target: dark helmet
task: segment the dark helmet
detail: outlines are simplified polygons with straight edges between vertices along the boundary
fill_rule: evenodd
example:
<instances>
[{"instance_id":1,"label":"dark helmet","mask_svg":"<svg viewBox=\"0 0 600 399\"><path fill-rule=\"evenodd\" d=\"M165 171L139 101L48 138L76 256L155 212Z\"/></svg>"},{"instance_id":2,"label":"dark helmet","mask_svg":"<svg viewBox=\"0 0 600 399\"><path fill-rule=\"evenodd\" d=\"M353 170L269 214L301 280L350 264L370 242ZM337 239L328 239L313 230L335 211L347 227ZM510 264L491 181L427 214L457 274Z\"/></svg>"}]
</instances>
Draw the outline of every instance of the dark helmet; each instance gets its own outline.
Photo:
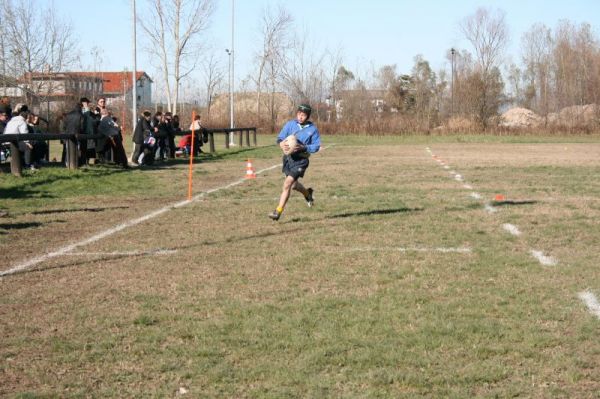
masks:
<instances>
[{"instance_id":1,"label":"dark helmet","mask_svg":"<svg viewBox=\"0 0 600 399\"><path fill-rule=\"evenodd\" d=\"M311 111L312 113L312 109L310 105L305 103L306 104L300 104L297 109L297 111L299 111L305 113L310 117Z\"/></svg>"}]
</instances>

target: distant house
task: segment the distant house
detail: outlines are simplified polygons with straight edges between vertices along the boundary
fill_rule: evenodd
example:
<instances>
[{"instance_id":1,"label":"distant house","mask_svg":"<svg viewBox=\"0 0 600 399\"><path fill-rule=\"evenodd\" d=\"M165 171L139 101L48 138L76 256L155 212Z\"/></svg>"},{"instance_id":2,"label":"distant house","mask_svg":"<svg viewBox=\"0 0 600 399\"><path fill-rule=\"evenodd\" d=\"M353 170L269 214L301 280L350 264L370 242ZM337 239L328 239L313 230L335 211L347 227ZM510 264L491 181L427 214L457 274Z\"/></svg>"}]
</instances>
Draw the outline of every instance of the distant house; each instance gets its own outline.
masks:
<instances>
[{"instance_id":1,"label":"distant house","mask_svg":"<svg viewBox=\"0 0 600 399\"><path fill-rule=\"evenodd\" d=\"M132 73L128 72L58 72L54 73L29 73L20 78L17 83L0 91L5 91L7 96L16 97L28 97L25 101L29 102L33 107L43 104L53 111L63 111L72 107L74 102L78 101L80 97L88 97L94 103L99 96L106 96L108 105L122 105L124 100L129 105L132 101ZM144 71L137 71L136 76L136 95L139 108L150 107L152 94L152 80Z\"/></svg>"},{"instance_id":2,"label":"distant house","mask_svg":"<svg viewBox=\"0 0 600 399\"><path fill-rule=\"evenodd\" d=\"M31 106L47 105L49 109L56 110L64 110L71 107L73 102L84 96L92 98L95 94L103 92L103 82L99 77L89 76L84 76L69 72L59 72L55 73L28 73L18 80L18 84Z\"/></svg>"},{"instance_id":3,"label":"distant house","mask_svg":"<svg viewBox=\"0 0 600 399\"><path fill-rule=\"evenodd\" d=\"M4 75L0 75L0 96L6 96L15 98L19 98L24 97L26 92L25 90L16 79Z\"/></svg>"},{"instance_id":4,"label":"distant house","mask_svg":"<svg viewBox=\"0 0 600 399\"><path fill-rule=\"evenodd\" d=\"M126 104L132 104L132 92L133 88L132 79L132 73L127 71L117 72L104 72L72 72L77 75L88 77L95 77L101 79L103 83L103 89L95 98L101 95L107 98L108 106L112 103L122 103L124 99ZM146 108L152 106L152 86L153 80L143 71L136 71L136 90L137 104L139 108Z\"/></svg>"}]
</instances>

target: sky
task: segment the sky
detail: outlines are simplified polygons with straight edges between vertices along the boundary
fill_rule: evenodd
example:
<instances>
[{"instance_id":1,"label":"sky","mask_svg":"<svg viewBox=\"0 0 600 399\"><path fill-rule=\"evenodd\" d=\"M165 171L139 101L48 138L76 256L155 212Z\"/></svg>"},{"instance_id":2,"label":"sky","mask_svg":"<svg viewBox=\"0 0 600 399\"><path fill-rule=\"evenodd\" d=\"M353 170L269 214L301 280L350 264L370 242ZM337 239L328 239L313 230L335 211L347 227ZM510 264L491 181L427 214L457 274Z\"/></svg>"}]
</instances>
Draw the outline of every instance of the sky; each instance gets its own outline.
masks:
<instances>
[{"instance_id":1,"label":"sky","mask_svg":"<svg viewBox=\"0 0 600 399\"><path fill-rule=\"evenodd\" d=\"M260 45L260 17L264 8L269 5L274 9L281 4L293 17L297 32L305 32L308 43L312 43L315 52L322 53L325 49L342 52L344 66L359 77L368 78L372 70L385 65L396 64L398 73L410 73L416 55L421 54L436 71L448 67L445 55L449 48L471 49L462 38L458 27L461 20L472 14L480 7L505 11L511 39L507 53L508 58L519 65L521 36L536 23L542 23L553 29L562 18L575 23L589 23L596 35L600 35L600 0L487 0L456 0L452 1L410 0L304 0L298 1L234 0L234 44L235 54L234 67L236 84L253 71L253 57ZM72 23L82 51L82 67L91 67L94 63L91 48L102 48L103 70L132 70L132 0L104 0L100 2L82 2L78 0L35 0L41 5L53 3L59 15ZM219 58L226 69L229 57L224 49L231 48L231 30L232 0L215 0L216 6L209 30L204 33L205 42ZM155 80L159 78L142 44L142 31L138 25L138 70L146 70ZM147 7L147 0L136 0L138 13Z\"/></svg>"}]
</instances>

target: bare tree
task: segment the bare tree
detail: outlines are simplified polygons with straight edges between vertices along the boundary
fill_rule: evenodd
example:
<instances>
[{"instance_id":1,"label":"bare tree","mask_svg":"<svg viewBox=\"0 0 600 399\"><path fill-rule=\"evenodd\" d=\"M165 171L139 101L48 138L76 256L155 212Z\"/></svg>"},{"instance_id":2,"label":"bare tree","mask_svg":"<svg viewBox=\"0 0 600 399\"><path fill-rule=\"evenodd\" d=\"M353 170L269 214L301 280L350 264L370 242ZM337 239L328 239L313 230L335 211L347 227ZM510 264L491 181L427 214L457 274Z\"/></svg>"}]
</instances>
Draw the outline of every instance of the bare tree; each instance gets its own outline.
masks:
<instances>
[{"instance_id":1,"label":"bare tree","mask_svg":"<svg viewBox=\"0 0 600 399\"><path fill-rule=\"evenodd\" d=\"M223 68L219 63L217 58L214 52L211 52L208 56L203 59L202 65L205 91L205 99L206 105L207 121L210 121L210 112L214 96L218 88L222 85L225 75Z\"/></svg>"},{"instance_id":2,"label":"bare tree","mask_svg":"<svg viewBox=\"0 0 600 399\"><path fill-rule=\"evenodd\" d=\"M478 88L480 92L472 93L478 97L477 115L483 129L487 128L489 118L498 112L499 99L492 97L496 92L498 85L498 72L505 48L508 43L508 29L505 19L505 13L499 10L495 13L485 8L479 8L474 14L465 18L459 26L465 37L474 48L477 70L477 79L481 79L481 83L473 86L473 88Z\"/></svg>"},{"instance_id":3,"label":"bare tree","mask_svg":"<svg viewBox=\"0 0 600 399\"><path fill-rule=\"evenodd\" d=\"M179 83L194 70L202 49L201 34L209 25L209 20L214 10L214 0L147 0L148 10L139 14L139 22L147 37L147 47L150 53L154 55L159 63L159 67L165 84L165 92L167 99L167 105L170 111L176 113L179 94Z\"/></svg>"},{"instance_id":4,"label":"bare tree","mask_svg":"<svg viewBox=\"0 0 600 399\"><path fill-rule=\"evenodd\" d=\"M0 9L2 13L2 54L3 60L7 58L11 60L8 66L3 62L3 69L2 74L18 78L24 75L28 80L28 103L33 100L32 96L37 96L43 88L45 93L51 96L53 89L48 83L41 82L34 87L31 73L38 72L61 72L75 64L78 58L78 50L73 35L72 23L58 18L52 3L45 8L39 7L34 0L3 0ZM7 36L11 40L6 40Z\"/></svg>"},{"instance_id":5,"label":"bare tree","mask_svg":"<svg viewBox=\"0 0 600 399\"><path fill-rule=\"evenodd\" d=\"M327 52L327 56L328 64L327 68L328 74L326 75L329 83L329 93L331 104L333 104L336 114L332 121L337 122L338 118L337 113L338 103L340 96L339 89L337 85L337 74L343 62L343 51L341 47L337 47L336 51L331 51Z\"/></svg>"},{"instance_id":6,"label":"bare tree","mask_svg":"<svg viewBox=\"0 0 600 399\"><path fill-rule=\"evenodd\" d=\"M268 7L263 10L261 21L262 47L256 55L258 62L258 72L255 79L256 89L256 110L257 124L260 124L262 86L266 74L271 84L272 94L279 68L278 63L283 59L283 55L289 46L288 39L288 33L293 22L291 15L280 5L276 13L272 9Z\"/></svg>"},{"instance_id":7,"label":"bare tree","mask_svg":"<svg viewBox=\"0 0 600 399\"><path fill-rule=\"evenodd\" d=\"M525 106L534 110L542 115L546 116L549 111L550 69L550 58L553 46L550 29L544 25L536 24L530 30L523 34L521 41L522 51L522 56L525 69L524 73L525 85L523 96Z\"/></svg>"}]
</instances>

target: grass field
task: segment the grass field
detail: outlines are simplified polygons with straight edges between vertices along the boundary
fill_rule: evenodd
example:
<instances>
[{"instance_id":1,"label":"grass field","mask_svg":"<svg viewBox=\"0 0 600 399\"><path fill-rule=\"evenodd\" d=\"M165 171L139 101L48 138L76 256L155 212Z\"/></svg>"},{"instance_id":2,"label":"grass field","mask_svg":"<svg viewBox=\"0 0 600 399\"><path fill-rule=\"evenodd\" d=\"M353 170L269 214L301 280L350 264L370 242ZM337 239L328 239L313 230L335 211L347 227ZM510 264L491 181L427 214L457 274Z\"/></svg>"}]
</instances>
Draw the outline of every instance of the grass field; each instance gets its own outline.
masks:
<instances>
[{"instance_id":1,"label":"grass field","mask_svg":"<svg viewBox=\"0 0 600 399\"><path fill-rule=\"evenodd\" d=\"M313 157L304 182L315 189L316 207L308 208L299 194L295 192L279 223L266 216L275 207L282 183L279 150L273 146L234 150L204 157L194 170L194 202L171 208L187 197L187 170L184 162L125 172L105 166L70 172L51 167L20 179L0 174L1 205L10 215L0 220L0 248L4 272L42 255L38 262L0 278L0 396L15 398L101 397L368 398L471 397L600 398L600 321L579 297L582 291L600 297L597 247L600 235L600 139L596 137L555 138L531 137L324 137L325 150ZM246 157L250 157L259 174L257 179L244 181ZM165 207L165 211L152 218L114 229ZM505 230L507 223L518 229L520 236ZM506 200L492 201L500 193ZM547 257L554 265L542 264Z\"/></svg>"}]
</instances>

